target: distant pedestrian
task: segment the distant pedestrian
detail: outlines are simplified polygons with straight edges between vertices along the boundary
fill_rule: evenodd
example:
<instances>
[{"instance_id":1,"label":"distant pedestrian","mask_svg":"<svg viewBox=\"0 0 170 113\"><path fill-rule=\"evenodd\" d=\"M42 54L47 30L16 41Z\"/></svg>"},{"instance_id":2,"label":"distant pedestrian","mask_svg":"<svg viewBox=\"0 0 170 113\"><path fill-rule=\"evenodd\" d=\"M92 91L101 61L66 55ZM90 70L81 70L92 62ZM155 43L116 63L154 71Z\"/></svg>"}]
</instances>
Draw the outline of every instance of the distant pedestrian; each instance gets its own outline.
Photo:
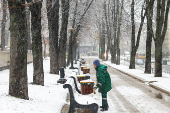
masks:
<instances>
[{"instance_id":1,"label":"distant pedestrian","mask_svg":"<svg viewBox=\"0 0 170 113\"><path fill-rule=\"evenodd\" d=\"M100 89L98 90L102 95L102 106L99 107L102 108L101 111L107 111L109 107L108 105L107 98L107 92L108 92L112 89L111 84L111 79L109 74L107 70L107 66L106 66L102 64L101 65L99 60L95 60L93 63L94 67L96 70L96 80L97 82L95 88L94 86L95 91L98 87Z\"/></svg>"},{"instance_id":2,"label":"distant pedestrian","mask_svg":"<svg viewBox=\"0 0 170 113\"><path fill-rule=\"evenodd\" d=\"M151 73L153 73L154 68L154 64L152 62L151 64Z\"/></svg>"}]
</instances>

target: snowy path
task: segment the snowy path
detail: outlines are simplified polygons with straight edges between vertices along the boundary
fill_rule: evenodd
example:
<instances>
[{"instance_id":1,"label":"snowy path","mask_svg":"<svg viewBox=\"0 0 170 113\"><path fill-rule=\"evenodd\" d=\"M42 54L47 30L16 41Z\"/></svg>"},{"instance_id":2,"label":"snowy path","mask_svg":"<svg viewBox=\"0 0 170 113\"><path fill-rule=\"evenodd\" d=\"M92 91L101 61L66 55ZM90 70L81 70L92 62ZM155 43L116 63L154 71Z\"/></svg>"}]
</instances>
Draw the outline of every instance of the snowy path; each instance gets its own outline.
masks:
<instances>
[{"instance_id":1,"label":"snowy path","mask_svg":"<svg viewBox=\"0 0 170 113\"><path fill-rule=\"evenodd\" d=\"M113 89L108 93L108 102L110 107L108 111L104 113L170 113L170 104L161 99L156 98L155 94L152 93L152 90L155 90L145 84L138 81L130 77L115 70L110 67L109 66L108 70L111 76L112 81L112 85ZM95 71L93 68L92 62L97 58L85 58L91 70L90 72L91 76L92 79L95 80ZM100 100L101 100L101 98L97 99ZM101 113L100 111L97 113Z\"/></svg>"}]
</instances>

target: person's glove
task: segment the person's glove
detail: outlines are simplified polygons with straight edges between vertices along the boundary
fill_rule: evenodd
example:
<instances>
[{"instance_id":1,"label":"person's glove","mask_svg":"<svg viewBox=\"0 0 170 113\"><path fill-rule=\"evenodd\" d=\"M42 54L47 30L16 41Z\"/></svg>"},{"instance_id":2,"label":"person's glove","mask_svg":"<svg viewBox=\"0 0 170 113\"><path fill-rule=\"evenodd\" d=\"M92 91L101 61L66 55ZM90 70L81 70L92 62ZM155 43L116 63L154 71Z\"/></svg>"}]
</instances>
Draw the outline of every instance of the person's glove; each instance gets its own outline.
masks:
<instances>
[{"instance_id":1,"label":"person's glove","mask_svg":"<svg viewBox=\"0 0 170 113\"><path fill-rule=\"evenodd\" d=\"M97 87L101 88L101 84L99 83L97 83Z\"/></svg>"},{"instance_id":2,"label":"person's glove","mask_svg":"<svg viewBox=\"0 0 170 113\"><path fill-rule=\"evenodd\" d=\"M95 91L98 87L96 86L94 87Z\"/></svg>"}]
</instances>

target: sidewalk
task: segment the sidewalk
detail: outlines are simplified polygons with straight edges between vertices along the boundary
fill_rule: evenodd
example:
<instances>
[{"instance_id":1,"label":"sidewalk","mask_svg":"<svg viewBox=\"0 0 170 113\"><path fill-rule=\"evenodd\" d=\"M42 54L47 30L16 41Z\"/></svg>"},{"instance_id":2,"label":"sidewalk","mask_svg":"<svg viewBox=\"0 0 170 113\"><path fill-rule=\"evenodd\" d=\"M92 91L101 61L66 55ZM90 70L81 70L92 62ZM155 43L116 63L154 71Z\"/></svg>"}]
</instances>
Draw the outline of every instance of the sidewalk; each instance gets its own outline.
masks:
<instances>
[{"instance_id":1,"label":"sidewalk","mask_svg":"<svg viewBox=\"0 0 170 113\"><path fill-rule=\"evenodd\" d=\"M103 63L119 71L140 81L147 84L152 87L161 91L169 95L170 95L170 75L165 73L164 72L162 77L154 77L154 74L146 74L142 71L138 69L129 69L129 67L124 65L120 65L112 64L111 62L107 61L103 62Z\"/></svg>"},{"instance_id":2,"label":"sidewalk","mask_svg":"<svg viewBox=\"0 0 170 113\"><path fill-rule=\"evenodd\" d=\"M97 103L100 107L102 104L101 95L97 90L95 94L90 94L86 95L78 94L75 90L75 88L73 88L74 90L74 94L75 98L78 103L86 105L87 103L87 105L93 103ZM66 101L67 101L65 105L63 107L61 111L61 113L68 113L70 105L70 101L69 96L68 94ZM109 110L105 112L108 113L114 113L116 112L114 108L115 108L115 105L113 105L111 100L108 96L108 102L110 106ZM89 110L77 109L76 110L75 108L74 113L89 113ZM81 89L80 85L77 81L77 84L79 88L80 89ZM99 107L98 112L98 113L102 113L102 110L101 112ZM84 72L80 71L80 75L84 74L82 73ZM76 67L78 66L74 64L74 67ZM71 70L66 70L71 72L73 71ZM89 65L87 64L86 64L87 66ZM74 87L74 85L71 86Z\"/></svg>"}]
</instances>

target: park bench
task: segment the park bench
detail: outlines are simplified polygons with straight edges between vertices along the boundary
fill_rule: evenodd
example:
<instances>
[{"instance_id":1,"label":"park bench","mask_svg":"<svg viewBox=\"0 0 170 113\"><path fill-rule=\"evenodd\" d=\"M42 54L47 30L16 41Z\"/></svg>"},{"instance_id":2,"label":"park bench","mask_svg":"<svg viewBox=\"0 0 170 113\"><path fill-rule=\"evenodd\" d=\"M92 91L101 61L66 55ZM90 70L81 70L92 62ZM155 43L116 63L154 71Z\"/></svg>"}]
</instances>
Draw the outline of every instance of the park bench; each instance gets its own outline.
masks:
<instances>
[{"instance_id":1,"label":"park bench","mask_svg":"<svg viewBox=\"0 0 170 113\"><path fill-rule=\"evenodd\" d=\"M75 108L86 109L90 109L91 111L91 113L97 113L98 109L98 104L94 103L86 105L79 104L75 99L74 96L72 86L70 84L67 84L63 85L63 88L68 88L70 95L70 105L69 112L67 113L73 113Z\"/></svg>"},{"instance_id":2,"label":"park bench","mask_svg":"<svg viewBox=\"0 0 170 113\"><path fill-rule=\"evenodd\" d=\"M73 78L76 90L80 95L81 93L81 92L78 88L77 83L75 77L71 76L69 77L72 78Z\"/></svg>"}]
</instances>

